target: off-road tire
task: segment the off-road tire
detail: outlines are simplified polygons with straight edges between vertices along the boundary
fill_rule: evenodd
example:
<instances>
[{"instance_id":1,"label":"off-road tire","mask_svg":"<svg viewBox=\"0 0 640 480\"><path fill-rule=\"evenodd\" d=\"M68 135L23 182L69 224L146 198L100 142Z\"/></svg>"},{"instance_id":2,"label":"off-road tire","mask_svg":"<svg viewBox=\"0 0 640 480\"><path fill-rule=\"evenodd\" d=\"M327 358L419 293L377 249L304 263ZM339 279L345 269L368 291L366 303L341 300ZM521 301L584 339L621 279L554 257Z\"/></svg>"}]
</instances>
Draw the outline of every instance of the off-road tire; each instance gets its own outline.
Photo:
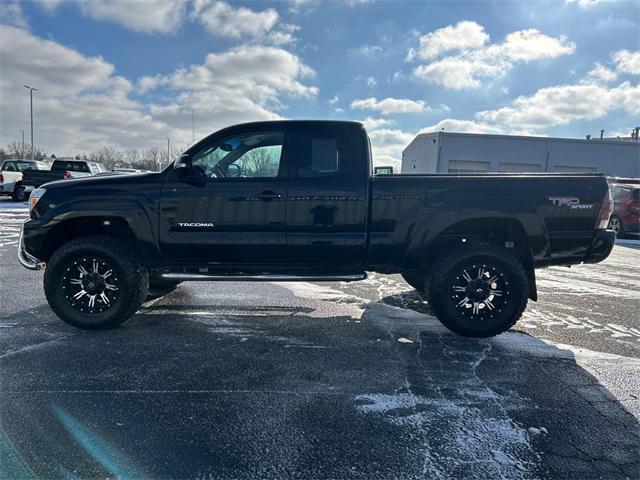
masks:
<instances>
[{"instance_id":1,"label":"off-road tire","mask_svg":"<svg viewBox=\"0 0 640 480\"><path fill-rule=\"evenodd\" d=\"M400 273L406 283L407 283L421 294L424 294L425 288L425 276L418 273L410 272Z\"/></svg>"},{"instance_id":2,"label":"off-road tire","mask_svg":"<svg viewBox=\"0 0 640 480\"><path fill-rule=\"evenodd\" d=\"M44 291L49 304L58 317L74 327L93 330L114 328L129 319L137 310L145 299L148 289L148 273L138 258L127 245L112 237L95 235L83 237L70 241L59 248L48 261L44 276ZM75 262L96 258L103 260L105 265L104 269L111 269L113 273L108 280L117 279L117 295L112 304L104 303L103 311L92 312L80 311L81 306L75 305L70 285L64 280L70 275L84 276L74 270ZM73 286L78 289L84 289L84 286Z\"/></svg>"},{"instance_id":3,"label":"off-road tire","mask_svg":"<svg viewBox=\"0 0 640 480\"><path fill-rule=\"evenodd\" d=\"M526 307L529 294L529 284L527 274L520 260L502 247L488 245L468 245L456 249L438 259L429 270L430 303L436 316L445 327L458 334L469 337L491 337L508 330L518 321ZM471 299L461 306L460 297L469 298L469 293L454 289L464 287L466 280L462 272L480 273L482 268L490 271L489 278L499 274L496 288L487 286L487 291L501 292L499 297L488 297L491 305L495 301L499 306L487 307L482 301L478 302L479 306L484 305L482 313L471 314L468 305L475 311L475 302ZM469 281L465 288L471 288L473 294L476 290Z\"/></svg>"}]
</instances>

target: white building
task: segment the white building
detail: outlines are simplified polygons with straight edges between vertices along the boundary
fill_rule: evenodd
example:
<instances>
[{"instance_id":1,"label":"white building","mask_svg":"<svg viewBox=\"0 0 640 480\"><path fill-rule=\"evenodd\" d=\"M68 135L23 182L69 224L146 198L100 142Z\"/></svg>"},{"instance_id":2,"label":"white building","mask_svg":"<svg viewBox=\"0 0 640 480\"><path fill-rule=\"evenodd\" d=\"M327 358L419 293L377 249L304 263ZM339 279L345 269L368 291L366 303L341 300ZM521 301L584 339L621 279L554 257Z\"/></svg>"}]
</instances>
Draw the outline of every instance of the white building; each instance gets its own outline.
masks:
<instances>
[{"instance_id":1,"label":"white building","mask_svg":"<svg viewBox=\"0 0 640 480\"><path fill-rule=\"evenodd\" d=\"M588 140L519 136L437 132L420 134L403 150L401 173L469 173L492 172L599 172L611 176L640 178L640 142L635 140L607 139L592 139Z\"/></svg>"}]
</instances>

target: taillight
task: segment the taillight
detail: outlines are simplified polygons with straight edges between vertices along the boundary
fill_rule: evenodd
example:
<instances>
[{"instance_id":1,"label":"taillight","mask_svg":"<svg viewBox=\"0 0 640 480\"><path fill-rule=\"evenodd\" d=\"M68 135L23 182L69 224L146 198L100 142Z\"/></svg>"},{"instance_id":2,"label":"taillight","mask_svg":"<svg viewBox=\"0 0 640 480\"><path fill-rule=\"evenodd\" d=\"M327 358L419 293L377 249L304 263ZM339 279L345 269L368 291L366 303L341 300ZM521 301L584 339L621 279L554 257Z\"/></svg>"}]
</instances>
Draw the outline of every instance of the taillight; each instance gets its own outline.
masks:
<instances>
[{"instance_id":1,"label":"taillight","mask_svg":"<svg viewBox=\"0 0 640 480\"><path fill-rule=\"evenodd\" d=\"M4 183L4 178L2 174L0 174L0 183Z\"/></svg>"},{"instance_id":2,"label":"taillight","mask_svg":"<svg viewBox=\"0 0 640 480\"><path fill-rule=\"evenodd\" d=\"M63 175L63 179L71 179L71 173L68 171L64 171Z\"/></svg>"},{"instance_id":3,"label":"taillight","mask_svg":"<svg viewBox=\"0 0 640 480\"><path fill-rule=\"evenodd\" d=\"M602 204L598 217L595 228L598 229L607 229L609 223L610 217L613 211L613 202L609 188L607 192Z\"/></svg>"}]
</instances>

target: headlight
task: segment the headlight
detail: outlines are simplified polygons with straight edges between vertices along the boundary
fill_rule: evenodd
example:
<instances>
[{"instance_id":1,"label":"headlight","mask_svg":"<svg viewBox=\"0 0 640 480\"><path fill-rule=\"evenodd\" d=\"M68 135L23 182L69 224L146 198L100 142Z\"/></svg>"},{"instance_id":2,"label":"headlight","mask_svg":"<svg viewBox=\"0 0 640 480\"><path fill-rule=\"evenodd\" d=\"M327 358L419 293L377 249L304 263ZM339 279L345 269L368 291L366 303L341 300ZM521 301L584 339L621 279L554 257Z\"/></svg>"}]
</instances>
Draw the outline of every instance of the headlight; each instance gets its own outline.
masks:
<instances>
[{"instance_id":1,"label":"headlight","mask_svg":"<svg viewBox=\"0 0 640 480\"><path fill-rule=\"evenodd\" d=\"M29 211L31 211L36 205L41 197L45 194L46 190L47 189L41 188L37 188L31 192L29 200Z\"/></svg>"}]
</instances>

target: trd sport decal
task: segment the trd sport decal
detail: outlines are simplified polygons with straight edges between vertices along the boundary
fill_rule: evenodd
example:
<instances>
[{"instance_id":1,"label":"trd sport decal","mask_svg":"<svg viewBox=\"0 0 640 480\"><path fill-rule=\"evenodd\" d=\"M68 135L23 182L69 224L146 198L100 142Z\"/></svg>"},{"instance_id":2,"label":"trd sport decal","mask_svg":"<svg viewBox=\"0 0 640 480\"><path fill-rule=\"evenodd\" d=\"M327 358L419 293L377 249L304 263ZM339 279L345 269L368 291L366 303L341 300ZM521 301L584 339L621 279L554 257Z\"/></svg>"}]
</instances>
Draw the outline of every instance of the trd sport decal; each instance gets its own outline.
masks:
<instances>
[{"instance_id":1,"label":"trd sport decal","mask_svg":"<svg viewBox=\"0 0 640 480\"><path fill-rule=\"evenodd\" d=\"M554 197L546 197L551 201L553 205L560 206L566 206L572 209L589 209L593 208L593 204L581 204L579 197L574 197L566 196L568 197L560 196Z\"/></svg>"}]
</instances>

